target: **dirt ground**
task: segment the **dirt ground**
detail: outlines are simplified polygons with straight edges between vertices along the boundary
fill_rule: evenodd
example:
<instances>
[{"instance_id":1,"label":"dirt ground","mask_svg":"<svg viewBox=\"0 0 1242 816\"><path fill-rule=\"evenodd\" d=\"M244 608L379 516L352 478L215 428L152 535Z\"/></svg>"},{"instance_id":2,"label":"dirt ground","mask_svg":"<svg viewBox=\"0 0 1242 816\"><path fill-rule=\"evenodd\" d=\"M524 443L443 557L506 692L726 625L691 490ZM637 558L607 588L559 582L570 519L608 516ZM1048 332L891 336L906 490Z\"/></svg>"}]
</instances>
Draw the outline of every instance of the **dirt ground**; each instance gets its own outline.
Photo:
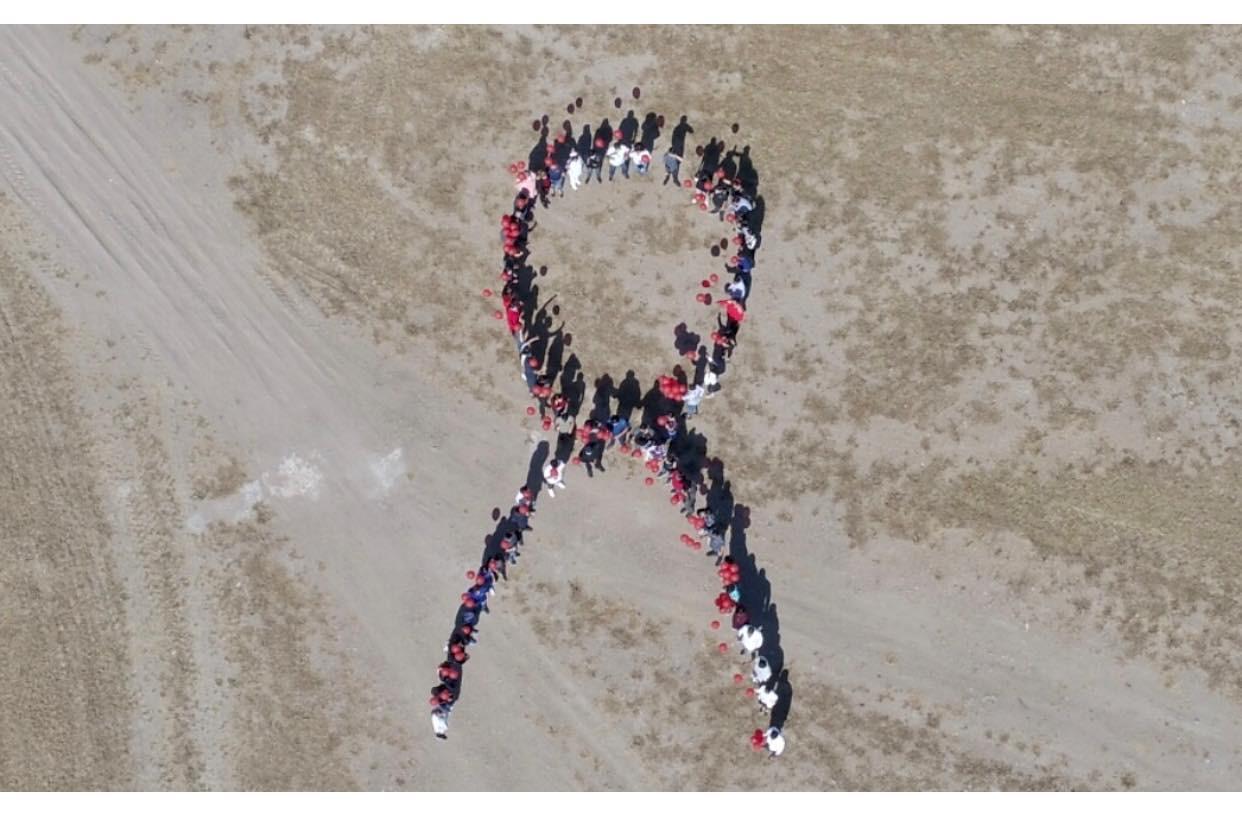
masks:
<instances>
[{"instance_id":1,"label":"dirt ground","mask_svg":"<svg viewBox=\"0 0 1242 816\"><path fill-rule=\"evenodd\" d=\"M1242 342L1242 32L1236 29L480 28L34 28L0 27L0 419L0 789L1237 789L1242 778L1242 519L1238 345ZM446 743L432 739L425 703L463 579L539 441L507 337L479 292L499 274L496 221L512 194L506 167L533 147L532 119L617 122L616 96L639 114L689 115L697 145L714 136L751 148L768 209L750 313L722 391L695 420L752 516L747 542L770 585L794 692L785 755L773 762L749 751L747 735L765 721L730 679L740 659L716 654L710 564L676 543L685 526L628 461L540 502L533 541L485 620ZM541 218L535 251L588 378L634 370L644 384L675 364L673 325L704 331L712 314L691 296L718 262L706 250L725 233L656 176L569 193Z\"/></svg>"}]
</instances>

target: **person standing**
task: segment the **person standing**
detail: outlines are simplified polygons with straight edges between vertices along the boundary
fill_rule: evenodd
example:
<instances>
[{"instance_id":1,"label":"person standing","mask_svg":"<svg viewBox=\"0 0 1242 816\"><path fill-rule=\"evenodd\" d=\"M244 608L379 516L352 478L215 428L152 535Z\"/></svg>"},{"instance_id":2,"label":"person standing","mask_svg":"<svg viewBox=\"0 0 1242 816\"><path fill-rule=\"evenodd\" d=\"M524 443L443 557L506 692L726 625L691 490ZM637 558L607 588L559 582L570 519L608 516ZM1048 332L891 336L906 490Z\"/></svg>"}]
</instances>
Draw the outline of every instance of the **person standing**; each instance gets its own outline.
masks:
<instances>
[{"instance_id":1,"label":"person standing","mask_svg":"<svg viewBox=\"0 0 1242 816\"><path fill-rule=\"evenodd\" d=\"M694 132L693 128L688 124L687 116L682 115L678 124L674 127L671 137L670 149L665 153L664 160L666 176L662 184L667 184L670 178L674 181L675 185L680 186L681 184L678 174L685 155L685 140L687 135Z\"/></svg>"},{"instance_id":2,"label":"person standing","mask_svg":"<svg viewBox=\"0 0 1242 816\"><path fill-rule=\"evenodd\" d=\"M765 685L771 679L772 673L770 665L765 657L760 655L755 657L752 668L752 681L754 686Z\"/></svg>"},{"instance_id":3,"label":"person standing","mask_svg":"<svg viewBox=\"0 0 1242 816\"><path fill-rule=\"evenodd\" d=\"M650 167L651 159L651 153L644 144L640 142L634 149L630 155L639 176L646 176Z\"/></svg>"},{"instance_id":4,"label":"person standing","mask_svg":"<svg viewBox=\"0 0 1242 816\"><path fill-rule=\"evenodd\" d=\"M758 649L762 647L764 640L761 627L756 627L748 624L743 626L736 631L736 637L741 647L741 654L753 655Z\"/></svg>"},{"instance_id":5,"label":"person standing","mask_svg":"<svg viewBox=\"0 0 1242 816\"><path fill-rule=\"evenodd\" d=\"M440 703L431 711L431 720L436 738L440 739L447 740L448 718L451 708Z\"/></svg>"},{"instance_id":6,"label":"person standing","mask_svg":"<svg viewBox=\"0 0 1242 816\"><path fill-rule=\"evenodd\" d=\"M623 445L627 443L630 429L630 424L628 420L614 413L608 420L607 425L610 435L608 446L610 448L614 445L619 443Z\"/></svg>"},{"instance_id":7,"label":"person standing","mask_svg":"<svg viewBox=\"0 0 1242 816\"><path fill-rule=\"evenodd\" d=\"M671 177L676 187L681 185L679 177L680 167L683 157L670 149L664 156L664 166L666 171L666 175L662 183L664 186L668 183Z\"/></svg>"},{"instance_id":8,"label":"person standing","mask_svg":"<svg viewBox=\"0 0 1242 816\"><path fill-rule=\"evenodd\" d=\"M556 162L550 162L547 169L547 174L551 187L551 193L563 198L564 194L565 174L560 165Z\"/></svg>"},{"instance_id":9,"label":"person standing","mask_svg":"<svg viewBox=\"0 0 1242 816\"><path fill-rule=\"evenodd\" d=\"M555 489L558 488L564 490L566 486L563 480L564 463L558 459L554 458L543 466L542 473L544 481L548 487L549 497L555 497Z\"/></svg>"},{"instance_id":10,"label":"person standing","mask_svg":"<svg viewBox=\"0 0 1242 816\"><path fill-rule=\"evenodd\" d=\"M602 183L602 167L605 155L606 142L601 138L597 138L594 143L594 147L589 153L586 164L587 172L585 183L589 184L593 173L598 183Z\"/></svg>"},{"instance_id":11,"label":"person standing","mask_svg":"<svg viewBox=\"0 0 1242 816\"><path fill-rule=\"evenodd\" d=\"M700 405L706 393L704 386L699 384L686 393L684 400L685 413L687 417L694 416L698 411Z\"/></svg>"},{"instance_id":12,"label":"person standing","mask_svg":"<svg viewBox=\"0 0 1242 816\"><path fill-rule=\"evenodd\" d=\"M567 169L571 189L577 191L583 182L582 180L584 169L584 162L577 150L571 151Z\"/></svg>"},{"instance_id":13,"label":"person standing","mask_svg":"<svg viewBox=\"0 0 1242 816\"><path fill-rule=\"evenodd\" d=\"M766 686L761 686L756 689L756 698L759 704L761 711L770 712L775 707L779 700L779 694L776 687L769 688Z\"/></svg>"},{"instance_id":14,"label":"person standing","mask_svg":"<svg viewBox=\"0 0 1242 816\"><path fill-rule=\"evenodd\" d=\"M779 756L783 751L785 747L785 739L780 729L775 727L770 727L764 734L764 743L769 751L769 758L773 759Z\"/></svg>"},{"instance_id":15,"label":"person standing","mask_svg":"<svg viewBox=\"0 0 1242 816\"><path fill-rule=\"evenodd\" d=\"M579 455L580 460L586 469L588 477L593 478L592 465L596 467L602 472L606 472L602 465L602 458L605 447L605 443L603 439L599 438L593 438L583 447Z\"/></svg>"},{"instance_id":16,"label":"person standing","mask_svg":"<svg viewBox=\"0 0 1242 816\"><path fill-rule=\"evenodd\" d=\"M609 181L613 180L617 170L621 169L623 176L628 179L630 149L624 142L619 133L617 140L608 150L606 154L609 164Z\"/></svg>"}]
</instances>

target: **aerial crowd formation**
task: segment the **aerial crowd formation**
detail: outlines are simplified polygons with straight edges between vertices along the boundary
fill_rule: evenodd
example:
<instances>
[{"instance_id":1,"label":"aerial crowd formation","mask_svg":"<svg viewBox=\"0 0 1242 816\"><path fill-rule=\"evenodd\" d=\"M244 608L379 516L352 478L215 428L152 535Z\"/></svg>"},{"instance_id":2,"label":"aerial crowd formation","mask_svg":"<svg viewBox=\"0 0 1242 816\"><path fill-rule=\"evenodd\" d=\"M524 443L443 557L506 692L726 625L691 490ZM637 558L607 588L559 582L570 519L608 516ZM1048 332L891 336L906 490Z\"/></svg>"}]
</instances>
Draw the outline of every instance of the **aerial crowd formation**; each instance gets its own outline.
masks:
<instances>
[{"instance_id":1,"label":"aerial crowd formation","mask_svg":"<svg viewBox=\"0 0 1242 816\"><path fill-rule=\"evenodd\" d=\"M710 248L717 258L733 244L732 255L724 261L724 276L710 349L695 335L679 336L679 348L692 370L661 376L644 397L625 400L625 388L614 389L607 375L600 379L590 415L579 425L585 387L571 365L559 366L559 357L568 341L561 328L553 332L546 302L540 307L530 259L530 235L537 230L536 206L549 207L553 198L603 180L602 167L608 165L608 180L648 176L664 118L650 112L641 124L631 110L614 129L607 118L596 128L586 124L578 137L568 119L550 142L546 116L532 124L541 139L526 161L509 165L517 188L511 211L500 218L500 237L504 250L500 308L492 316L505 321L519 356L523 381L535 402L525 410L556 436L554 454L544 462L532 462L532 476L516 491L510 511L487 538L480 566L465 573L468 581L429 702L434 734L446 740L450 713L459 696L463 668L479 635L479 618L506 572L519 559L541 489L551 497L567 489L566 474L572 464L603 472L606 450L644 461L647 486L662 481L693 532L680 535L683 545L713 558L722 587L714 602L718 613L730 620L740 652L750 660L750 686L744 690L770 717L768 727L754 730L749 743L776 758L784 749L782 699L788 709L789 687L765 581L754 579L753 556L746 557L743 531L749 520L745 509L734 503L720 461L705 457L705 440L686 426L705 400L717 394L746 312L762 229L763 203L749 152L715 138L696 148L697 170L684 180L686 137L695 131L685 115L679 118L663 156L664 184L689 190L689 203L732 228L733 235ZM715 273L702 280L695 300L708 307L714 303L710 290L722 277ZM630 413L641 407L643 420L633 427ZM580 98L568 106L570 114L583 105ZM714 618L708 626L718 630L722 622ZM746 678L739 672L732 677L740 685ZM722 641L718 651L728 653L731 647ZM638 386L631 370L626 381Z\"/></svg>"}]
</instances>

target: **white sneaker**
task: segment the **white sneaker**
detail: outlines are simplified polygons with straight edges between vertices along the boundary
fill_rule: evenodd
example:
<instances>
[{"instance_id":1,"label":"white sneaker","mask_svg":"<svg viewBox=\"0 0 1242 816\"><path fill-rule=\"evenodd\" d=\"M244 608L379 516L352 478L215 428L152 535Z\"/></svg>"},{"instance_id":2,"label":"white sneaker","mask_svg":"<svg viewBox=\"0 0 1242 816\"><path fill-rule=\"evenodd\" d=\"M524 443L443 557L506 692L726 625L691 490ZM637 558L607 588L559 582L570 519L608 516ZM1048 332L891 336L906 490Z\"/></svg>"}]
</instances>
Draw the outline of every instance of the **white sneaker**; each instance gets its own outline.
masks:
<instances>
[{"instance_id":1,"label":"white sneaker","mask_svg":"<svg viewBox=\"0 0 1242 816\"><path fill-rule=\"evenodd\" d=\"M555 497L555 493L553 489L549 488L548 493L550 498L554 498Z\"/></svg>"}]
</instances>

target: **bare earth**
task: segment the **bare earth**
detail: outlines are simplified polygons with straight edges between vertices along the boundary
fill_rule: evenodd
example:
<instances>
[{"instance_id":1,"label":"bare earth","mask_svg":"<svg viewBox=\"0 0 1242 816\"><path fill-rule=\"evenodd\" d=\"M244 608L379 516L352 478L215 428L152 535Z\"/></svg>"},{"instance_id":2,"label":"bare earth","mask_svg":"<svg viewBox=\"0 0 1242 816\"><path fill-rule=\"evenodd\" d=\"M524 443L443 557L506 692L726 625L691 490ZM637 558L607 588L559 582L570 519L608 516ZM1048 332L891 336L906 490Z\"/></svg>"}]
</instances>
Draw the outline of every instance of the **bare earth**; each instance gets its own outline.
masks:
<instances>
[{"instance_id":1,"label":"bare earth","mask_svg":"<svg viewBox=\"0 0 1242 816\"><path fill-rule=\"evenodd\" d=\"M1238 346L1242 343L1242 32L1236 29L72 29L0 28L0 524L0 788L169 789L962 789L1237 789L1242 778L1242 469ZM432 739L425 703L463 578L538 441L509 341L479 289L497 284L497 218L512 195L505 165L528 155L541 114L556 127L577 95L595 124L638 85L637 113L689 114L697 145L716 135L751 147L768 207L754 296L723 391L696 421L752 515L747 541L770 582L794 692L786 754L774 763L748 750L747 735L764 721L731 681L738 659L715 653L712 570L676 542L685 526L628 461L593 480L574 470L565 496L541 500L533 541L485 620L447 743ZM634 369L644 385L676 363L672 326L704 330L711 311L693 302L698 280L719 267L706 248L724 232L656 177L581 190L542 216L536 252L588 378Z\"/></svg>"}]
</instances>

